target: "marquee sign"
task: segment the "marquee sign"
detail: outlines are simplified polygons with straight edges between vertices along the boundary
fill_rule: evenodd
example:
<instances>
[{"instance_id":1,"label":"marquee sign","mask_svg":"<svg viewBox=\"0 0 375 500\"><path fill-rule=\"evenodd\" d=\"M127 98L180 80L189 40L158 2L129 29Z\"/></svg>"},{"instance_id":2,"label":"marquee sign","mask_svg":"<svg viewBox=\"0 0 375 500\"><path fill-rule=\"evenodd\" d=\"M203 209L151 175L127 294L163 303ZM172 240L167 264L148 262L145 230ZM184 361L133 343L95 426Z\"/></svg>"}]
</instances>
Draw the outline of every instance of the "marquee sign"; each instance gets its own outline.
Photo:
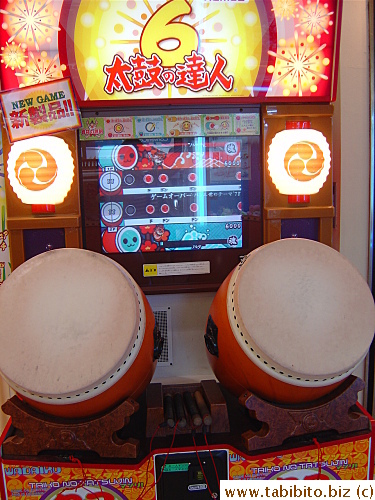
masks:
<instances>
[{"instance_id":1,"label":"marquee sign","mask_svg":"<svg viewBox=\"0 0 375 500\"><path fill-rule=\"evenodd\" d=\"M33 0L0 0L1 38L1 77L3 89L27 86L70 76L81 106L104 102L125 101L129 103L160 99L166 102L173 101L211 99L229 99L235 102L296 101L331 102L335 97L338 49L342 0L215 0L131 0L125 1L53 0L37 3Z\"/></svg>"}]
</instances>

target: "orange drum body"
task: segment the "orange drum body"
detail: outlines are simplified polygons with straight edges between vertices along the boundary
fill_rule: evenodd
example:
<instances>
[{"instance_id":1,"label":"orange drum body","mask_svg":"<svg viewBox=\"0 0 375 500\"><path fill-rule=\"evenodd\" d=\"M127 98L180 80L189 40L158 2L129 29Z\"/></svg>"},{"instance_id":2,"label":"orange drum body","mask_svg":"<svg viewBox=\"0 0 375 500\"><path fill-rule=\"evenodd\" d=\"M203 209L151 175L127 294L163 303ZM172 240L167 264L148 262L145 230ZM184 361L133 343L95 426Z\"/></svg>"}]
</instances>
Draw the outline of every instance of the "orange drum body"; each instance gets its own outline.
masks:
<instances>
[{"instance_id":1,"label":"orange drum body","mask_svg":"<svg viewBox=\"0 0 375 500\"><path fill-rule=\"evenodd\" d=\"M106 411L127 398L138 398L152 378L161 346L160 335L155 327L154 315L143 293L129 274L108 257L89 251L77 249L60 249L41 254L27 261L14 271L0 289L0 315L2 322L0 333L0 373L19 396L35 408L49 414L69 418L86 417Z\"/></svg>"},{"instance_id":2,"label":"orange drum body","mask_svg":"<svg viewBox=\"0 0 375 500\"><path fill-rule=\"evenodd\" d=\"M263 246L249 254L226 279L218 291L210 308L205 337L208 359L218 380L238 397L247 390L271 402L289 404L310 402L329 393L351 374L366 355L374 334L375 326L375 309L372 295L365 281L355 268L335 250L315 241L300 239L284 239Z\"/></svg>"}]
</instances>

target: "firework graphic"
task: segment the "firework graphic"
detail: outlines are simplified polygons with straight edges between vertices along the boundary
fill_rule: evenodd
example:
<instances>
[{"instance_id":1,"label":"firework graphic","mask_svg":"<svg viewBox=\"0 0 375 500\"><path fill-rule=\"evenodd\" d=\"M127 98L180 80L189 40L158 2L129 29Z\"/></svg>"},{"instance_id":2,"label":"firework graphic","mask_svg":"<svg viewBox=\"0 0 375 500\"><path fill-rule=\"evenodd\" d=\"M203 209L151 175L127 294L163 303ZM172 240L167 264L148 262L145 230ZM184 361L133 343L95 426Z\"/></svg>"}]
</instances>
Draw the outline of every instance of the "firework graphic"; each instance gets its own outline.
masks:
<instances>
[{"instance_id":1,"label":"firework graphic","mask_svg":"<svg viewBox=\"0 0 375 500\"><path fill-rule=\"evenodd\" d=\"M295 17L298 10L297 6L300 4L294 0L278 0L274 3L274 7L272 10L275 14L276 17L281 19L282 21L285 17L285 19L288 20Z\"/></svg>"},{"instance_id":2,"label":"firework graphic","mask_svg":"<svg viewBox=\"0 0 375 500\"><path fill-rule=\"evenodd\" d=\"M6 68L10 67L13 71L15 68L20 69L26 66L25 59L28 57L25 55L26 49L22 48L20 44L16 45L14 41L10 44L6 41L6 46L1 48L1 63L5 64Z\"/></svg>"},{"instance_id":3,"label":"firework graphic","mask_svg":"<svg viewBox=\"0 0 375 500\"><path fill-rule=\"evenodd\" d=\"M299 21L295 28L301 28L301 34L305 32L310 35L316 36L317 38L321 38L322 33L329 34L328 27L333 26L333 21L331 18L335 12L329 11L327 3L321 4L319 0L314 3L309 0L305 6L300 5Z\"/></svg>"},{"instance_id":4,"label":"firework graphic","mask_svg":"<svg viewBox=\"0 0 375 500\"><path fill-rule=\"evenodd\" d=\"M10 35L8 41L10 43L14 41L18 42L27 46L34 46L36 51L40 51L40 45L45 42L51 43L51 35L61 29L56 25L58 22L58 15L53 9L52 0L46 0L41 2L36 0L19 0L16 2L9 2L6 9L0 9L0 13L4 15L4 20L2 24L2 29L7 31Z\"/></svg>"},{"instance_id":5,"label":"firework graphic","mask_svg":"<svg viewBox=\"0 0 375 500\"><path fill-rule=\"evenodd\" d=\"M288 44L285 40L279 40L279 49L277 53L269 50L269 54L276 57L276 65L268 67L268 72L273 74L273 81L272 86L282 85L283 91L283 95L286 97L290 95L297 95L300 97L304 94L310 95L317 92L319 81L329 79L325 72L325 68L330 65L330 60L324 56L325 43L320 46L314 45L314 36L300 37L295 31L294 41Z\"/></svg>"},{"instance_id":6,"label":"firework graphic","mask_svg":"<svg viewBox=\"0 0 375 500\"><path fill-rule=\"evenodd\" d=\"M23 87L47 82L64 77L63 76L63 71L67 70L65 65L60 65L58 54L56 54L51 60L45 51L39 54L34 54L33 52L29 52L29 65L26 66L22 72L15 72L16 76L22 78L22 83L18 86Z\"/></svg>"}]
</instances>

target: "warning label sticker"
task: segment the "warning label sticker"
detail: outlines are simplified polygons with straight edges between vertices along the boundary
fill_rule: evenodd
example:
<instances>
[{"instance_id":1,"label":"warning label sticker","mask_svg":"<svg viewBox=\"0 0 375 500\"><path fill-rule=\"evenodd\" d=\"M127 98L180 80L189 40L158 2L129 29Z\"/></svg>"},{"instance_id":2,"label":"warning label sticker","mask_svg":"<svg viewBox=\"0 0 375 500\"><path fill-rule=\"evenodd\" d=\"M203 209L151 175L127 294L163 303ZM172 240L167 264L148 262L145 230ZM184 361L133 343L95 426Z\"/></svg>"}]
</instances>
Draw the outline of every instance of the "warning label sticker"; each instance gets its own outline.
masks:
<instances>
[{"instance_id":1,"label":"warning label sticker","mask_svg":"<svg viewBox=\"0 0 375 500\"><path fill-rule=\"evenodd\" d=\"M210 274L210 261L200 261L198 262L168 263L160 264L143 264L143 277L168 276L177 275L200 274Z\"/></svg>"}]
</instances>

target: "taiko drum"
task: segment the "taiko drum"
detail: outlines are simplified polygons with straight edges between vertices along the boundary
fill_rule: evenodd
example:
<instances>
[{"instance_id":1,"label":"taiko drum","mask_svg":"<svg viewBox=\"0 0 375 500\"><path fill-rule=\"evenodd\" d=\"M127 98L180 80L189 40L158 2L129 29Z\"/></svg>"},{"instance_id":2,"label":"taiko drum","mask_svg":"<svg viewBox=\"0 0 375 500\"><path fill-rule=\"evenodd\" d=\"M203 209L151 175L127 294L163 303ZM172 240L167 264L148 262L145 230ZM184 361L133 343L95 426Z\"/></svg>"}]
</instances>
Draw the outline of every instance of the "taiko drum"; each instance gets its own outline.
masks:
<instances>
[{"instance_id":1,"label":"taiko drum","mask_svg":"<svg viewBox=\"0 0 375 500\"><path fill-rule=\"evenodd\" d=\"M91 251L65 248L46 252L27 261L11 273L0 289L0 316L2 320L0 331L0 373L19 396L33 407L48 414L69 418L86 417L105 412L127 398L138 398L152 378L161 346L160 337L151 308L144 294L129 274L110 258Z\"/></svg>"},{"instance_id":2,"label":"taiko drum","mask_svg":"<svg viewBox=\"0 0 375 500\"><path fill-rule=\"evenodd\" d=\"M375 326L375 311L373 297L367 284L358 271L338 252L330 247L315 241L294 238L280 240L263 246L250 253L228 276L216 294L210 308L205 337L208 358L215 375L224 386L237 396L249 391L270 402L288 404L306 403L327 395L350 375L366 356L374 334Z\"/></svg>"}]
</instances>

